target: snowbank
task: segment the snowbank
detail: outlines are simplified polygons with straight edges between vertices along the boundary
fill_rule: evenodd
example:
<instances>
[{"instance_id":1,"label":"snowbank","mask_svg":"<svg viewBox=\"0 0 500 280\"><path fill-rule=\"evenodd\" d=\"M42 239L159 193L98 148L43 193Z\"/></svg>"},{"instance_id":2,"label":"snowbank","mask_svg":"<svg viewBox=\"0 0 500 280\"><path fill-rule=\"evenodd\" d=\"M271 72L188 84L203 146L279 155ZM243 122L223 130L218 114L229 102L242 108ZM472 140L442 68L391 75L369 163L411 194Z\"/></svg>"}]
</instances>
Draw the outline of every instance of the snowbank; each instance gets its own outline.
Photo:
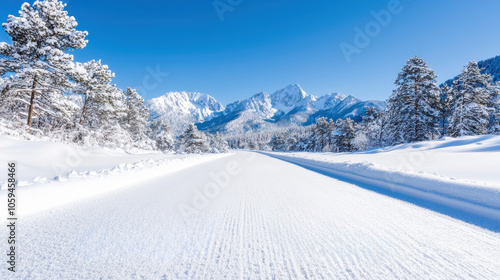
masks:
<instances>
[{"instance_id":1,"label":"snowbank","mask_svg":"<svg viewBox=\"0 0 500 280\"><path fill-rule=\"evenodd\" d=\"M448 138L437 141L431 141L370 150L362 152L337 154L331 153L267 153L268 155L312 169L346 179L382 188L464 211L486 217L500 220L500 178L498 171L500 160L500 136L488 136Z\"/></svg>"},{"instance_id":2,"label":"snowbank","mask_svg":"<svg viewBox=\"0 0 500 280\"><path fill-rule=\"evenodd\" d=\"M6 201L7 171L7 162L16 161L18 165L17 172L18 182L17 195L19 200L18 216L28 215L71 203L80 200L143 182L199 164L230 155L229 154L189 155L178 155L158 153L148 153L128 154L123 152L98 148L84 149L73 145L44 141L28 141L16 139L5 136L0 136L0 161L5 163L5 171L0 174L0 183L3 187L0 191L0 201Z\"/></svg>"},{"instance_id":3,"label":"snowbank","mask_svg":"<svg viewBox=\"0 0 500 280\"><path fill-rule=\"evenodd\" d=\"M20 186L24 186L39 182L45 182L58 178L60 179L67 175L71 174L71 176L106 172L122 164L134 164L141 161L150 160L159 160L175 158L176 156L172 154L166 154L159 152L140 152L133 154L127 153L122 151L103 148L84 148L74 145L66 144L58 142L42 141L32 141L17 139L3 135L0 138L0 162L17 161L19 168L17 174ZM0 173L0 185L5 186L5 174ZM132 167L128 166L118 168L131 168Z\"/></svg>"}]
</instances>

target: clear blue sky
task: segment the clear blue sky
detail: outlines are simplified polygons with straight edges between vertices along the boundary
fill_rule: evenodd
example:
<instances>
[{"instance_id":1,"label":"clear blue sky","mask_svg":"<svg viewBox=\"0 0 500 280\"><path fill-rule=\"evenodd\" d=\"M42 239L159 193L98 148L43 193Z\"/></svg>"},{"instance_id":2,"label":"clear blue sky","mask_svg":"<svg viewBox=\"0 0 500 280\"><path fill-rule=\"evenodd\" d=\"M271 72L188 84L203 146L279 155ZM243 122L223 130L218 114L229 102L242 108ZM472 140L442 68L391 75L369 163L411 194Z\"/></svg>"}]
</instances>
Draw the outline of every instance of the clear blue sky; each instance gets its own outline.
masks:
<instances>
[{"instance_id":1,"label":"clear blue sky","mask_svg":"<svg viewBox=\"0 0 500 280\"><path fill-rule=\"evenodd\" d=\"M145 99L156 97L168 91L196 91L210 94L224 104L263 91L270 93L289 84L298 83L309 93L319 95L334 92L350 94L362 99L387 99L393 89L396 75L409 57L418 54L435 70L441 82L458 74L468 61L486 59L500 54L500 2L496 0L470 1L400 0L400 13L393 15L388 25L380 29L366 46L360 49L361 53L352 55L349 64L339 46L343 42L354 45L355 27L364 29L369 22L374 20L371 11L377 12L386 9L391 0L347 0L343 1L323 0L312 1L284 0L244 0L231 11L223 12L224 20L220 19L212 0L119 1L113 0L70 0L66 10L79 21L79 30L87 30L89 43L85 49L74 52L76 59L83 62L92 59L102 59L116 74L115 82L120 87L138 87ZM3 0L0 9L0 22L5 22L9 14L16 14L24 0ZM170 73L167 77L161 76L156 80L148 76L148 68ZM0 41L8 41L6 34L1 32ZM231 1L219 0L224 4Z\"/></svg>"}]
</instances>

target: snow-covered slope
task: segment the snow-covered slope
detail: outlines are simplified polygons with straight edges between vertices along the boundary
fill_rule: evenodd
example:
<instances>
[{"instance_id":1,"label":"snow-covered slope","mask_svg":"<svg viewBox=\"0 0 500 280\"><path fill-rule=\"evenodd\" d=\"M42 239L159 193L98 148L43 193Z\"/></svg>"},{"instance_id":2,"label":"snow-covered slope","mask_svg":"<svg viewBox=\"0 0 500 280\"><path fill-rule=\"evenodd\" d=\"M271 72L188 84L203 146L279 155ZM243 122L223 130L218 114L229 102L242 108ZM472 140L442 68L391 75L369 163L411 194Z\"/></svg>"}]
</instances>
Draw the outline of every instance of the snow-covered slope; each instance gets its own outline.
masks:
<instances>
[{"instance_id":1,"label":"snow-covered slope","mask_svg":"<svg viewBox=\"0 0 500 280\"><path fill-rule=\"evenodd\" d=\"M19 210L19 215L27 215L68 204L97 195L117 190L135 182L163 174L168 174L192 165L229 155L228 154L206 155L177 155L168 153L145 151L138 151L134 153L126 153L121 151L102 148L83 148L75 145L46 141L28 141L0 135L0 162L5 163L15 161L17 165L18 194L24 198ZM7 177L2 175L0 179L0 198L5 198L7 191Z\"/></svg>"},{"instance_id":2,"label":"snow-covered slope","mask_svg":"<svg viewBox=\"0 0 500 280\"><path fill-rule=\"evenodd\" d=\"M319 110L322 110L335 107L336 106L347 97L343 94L339 93L332 93L319 97L315 103L315 107Z\"/></svg>"},{"instance_id":3,"label":"snow-covered slope","mask_svg":"<svg viewBox=\"0 0 500 280\"><path fill-rule=\"evenodd\" d=\"M76 145L66 144L58 142L27 140L16 139L8 136L2 135L0 138L0 162L7 162L13 160L17 160L21 171L18 175L19 184L22 186L29 185L39 182L46 182L70 176L73 174L98 174L103 171L110 170L122 164L126 165L149 160L162 160L174 158L174 154L165 154L161 152L144 151L132 154L117 150L112 150L104 148L83 148ZM3 177L0 177L0 186L5 187L6 183Z\"/></svg>"},{"instance_id":4,"label":"snow-covered slope","mask_svg":"<svg viewBox=\"0 0 500 280\"><path fill-rule=\"evenodd\" d=\"M452 180L460 180L480 184L496 185L500 190L500 177L497 170L500 165L500 135L483 135L479 136L466 136L455 138L448 137L438 140L403 144L394 146L349 153L314 153L302 152L285 154L312 159L322 159L331 162L369 163L397 171L440 176Z\"/></svg>"},{"instance_id":5,"label":"snow-covered slope","mask_svg":"<svg viewBox=\"0 0 500 280\"><path fill-rule=\"evenodd\" d=\"M498 176L498 167L500 163L500 135L485 135L454 138L446 138L439 140L405 144L396 146L351 153L270 153L278 158L352 181L384 189L455 209L483 217L494 219L500 222L500 176Z\"/></svg>"},{"instance_id":6,"label":"snow-covered slope","mask_svg":"<svg viewBox=\"0 0 500 280\"><path fill-rule=\"evenodd\" d=\"M170 92L160 97L152 99L146 102L147 107L150 110L151 118L164 118L170 121L175 134L179 134L186 128L189 123L196 123L203 122L210 119L214 113L220 112L224 110L224 106L215 99L212 96L200 93L186 92Z\"/></svg>"}]
</instances>

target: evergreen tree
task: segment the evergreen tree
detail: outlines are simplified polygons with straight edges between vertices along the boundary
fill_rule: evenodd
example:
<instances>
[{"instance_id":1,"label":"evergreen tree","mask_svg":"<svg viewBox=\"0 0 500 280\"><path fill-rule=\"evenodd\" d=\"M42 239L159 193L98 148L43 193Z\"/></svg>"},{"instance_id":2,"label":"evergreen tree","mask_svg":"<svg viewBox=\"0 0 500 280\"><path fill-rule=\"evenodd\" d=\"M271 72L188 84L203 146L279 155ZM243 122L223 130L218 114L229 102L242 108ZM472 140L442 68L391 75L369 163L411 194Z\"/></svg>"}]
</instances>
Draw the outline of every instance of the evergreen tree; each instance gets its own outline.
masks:
<instances>
[{"instance_id":1,"label":"evergreen tree","mask_svg":"<svg viewBox=\"0 0 500 280\"><path fill-rule=\"evenodd\" d=\"M67 111L69 104L64 98L64 92L71 88L71 72L73 68L73 56L67 52L71 50L84 48L87 42L85 38L87 33L75 29L77 22L73 17L69 17L64 9L66 5L56 0L46 0L44 1L37 1L31 6L27 3L23 4L19 13L19 17L9 15L7 23L2 24L12 41L12 44L0 43L0 76L10 73L15 73L10 83L10 88L6 93L14 95L17 101L16 107L24 111L28 127L32 127L33 117L48 114L52 115L46 120L51 121L59 117L71 117Z\"/></svg>"},{"instance_id":2,"label":"evergreen tree","mask_svg":"<svg viewBox=\"0 0 500 280\"><path fill-rule=\"evenodd\" d=\"M83 105L79 117L78 124L87 126L91 128L98 128L103 122L107 122L117 110L122 112L124 108L121 100L121 96L118 92L115 86L111 84L112 80L116 75L109 70L107 65L103 65L100 60L98 61L93 60L86 63L76 63L76 70L73 75L78 84L74 90L74 92L83 96Z\"/></svg>"},{"instance_id":3,"label":"evergreen tree","mask_svg":"<svg viewBox=\"0 0 500 280\"><path fill-rule=\"evenodd\" d=\"M286 139L286 146L287 151L293 151L298 150L297 145L298 141L296 137L297 136L291 135Z\"/></svg>"},{"instance_id":4,"label":"evergreen tree","mask_svg":"<svg viewBox=\"0 0 500 280\"><path fill-rule=\"evenodd\" d=\"M158 119L153 120L150 126L150 138L154 140L156 144L156 148L159 150L164 151L172 150L174 147L174 140L170 124L167 120L160 118L156 118Z\"/></svg>"},{"instance_id":5,"label":"evergreen tree","mask_svg":"<svg viewBox=\"0 0 500 280\"><path fill-rule=\"evenodd\" d=\"M437 123L439 115L438 109L439 99L439 90L436 84L436 75L421 58L416 56L409 60L397 77L396 82L397 88L393 93L388 102L388 139L389 144L394 144L408 142L421 141L436 138L439 134L437 127Z\"/></svg>"},{"instance_id":6,"label":"evergreen tree","mask_svg":"<svg viewBox=\"0 0 500 280\"><path fill-rule=\"evenodd\" d=\"M451 109L453 104L452 92L452 88L450 88L446 83L441 90L439 108L439 112L440 134L443 136L447 135L447 129L446 131L447 123L448 119L451 113Z\"/></svg>"},{"instance_id":7,"label":"evergreen tree","mask_svg":"<svg viewBox=\"0 0 500 280\"><path fill-rule=\"evenodd\" d=\"M489 129L489 133L500 133L500 82L498 82L491 88L490 104L489 106L493 112L491 115L491 119Z\"/></svg>"},{"instance_id":8,"label":"evergreen tree","mask_svg":"<svg viewBox=\"0 0 500 280\"><path fill-rule=\"evenodd\" d=\"M143 141L147 139L147 130L149 116L149 112L142 98L135 89L128 88L125 94L126 114L125 118L123 120L125 127L129 132L134 140L135 141Z\"/></svg>"},{"instance_id":9,"label":"evergreen tree","mask_svg":"<svg viewBox=\"0 0 500 280\"><path fill-rule=\"evenodd\" d=\"M323 118L318 118L315 126L313 131L312 140L314 143L314 147L316 151L322 151L326 152L332 150L332 134L335 129L335 125L331 119L329 120L325 117L321 117Z\"/></svg>"},{"instance_id":10,"label":"evergreen tree","mask_svg":"<svg viewBox=\"0 0 500 280\"><path fill-rule=\"evenodd\" d=\"M269 144L273 151L286 151L287 149L286 135L282 134L278 134L278 135L273 136Z\"/></svg>"},{"instance_id":11,"label":"evergreen tree","mask_svg":"<svg viewBox=\"0 0 500 280\"><path fill-rule=\"evenodd\" d=\"M206 142L206 138L204 134L200 132L194 124L190 124L184 133L178 138L177 143L177 151L184 153L206 153L210 150Z\"/></svg>"},{"instance_id":12,"label":"evergreen tree","mask_svg":"<svg viewBox=\"0 0 500 280\"><path fill-rule=\"evenodd\" d=\"M453 91L454 104L448 126L450 136L455 137L470 135L475 135L486 134L488 130L488 126L490 122L490 115L492 111L488 106L491 90L491 77L486 74L481 74L480 70L477 63L473 61L467 64L463 71L453 85L452 93Z\"/></svg>"},{"instance_id":13,"label":"evergreen tree","mask_svg":"<svg viewBox=\"0 0 500 280\"><path fill-rule=\"evenodd\" d=\"M210 148L211 147L213 153L227 153L229 149L229 147L228 143L224 138L219 132L215 132L217 133L211 138Z\"/></svg>"},{"instance_id":14,"label":"evergreen tree","mask_svg":"<svg viewBox=\"0 0 500 280\"><path fill-rule=\"evenodd\" d=\"M256 142L252 141L250 141L249 144L249 149L254 150L259 150L259 146Z\"/></svg>"},{"instance_id":15,"label":"evergreen tree","mask_svg":"<svg viewBox=\"0 0 500 280\"><path fill-rule=\"evenodd\" d=\"M345 120L338 119L335 124L337 130L333 133L335 148L338 152L348 152L353 151L353 140L356 136L355 134L354 123L352 119L349 118Z\"/></svg>"}]
</instances>

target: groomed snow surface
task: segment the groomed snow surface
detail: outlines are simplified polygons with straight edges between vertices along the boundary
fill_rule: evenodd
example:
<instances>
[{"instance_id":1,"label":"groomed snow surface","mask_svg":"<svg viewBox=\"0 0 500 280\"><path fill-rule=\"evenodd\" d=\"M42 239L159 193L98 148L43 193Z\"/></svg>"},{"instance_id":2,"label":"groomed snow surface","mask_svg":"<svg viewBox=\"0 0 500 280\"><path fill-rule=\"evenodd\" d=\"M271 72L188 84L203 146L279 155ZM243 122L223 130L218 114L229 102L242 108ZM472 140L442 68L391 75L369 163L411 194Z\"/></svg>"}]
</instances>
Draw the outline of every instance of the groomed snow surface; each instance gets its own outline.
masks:
<instances>
[{"instance_id":1,"label":"groomed snow surface","mask_svg":"<svg viewBox=\"0 0 500 280\"><path fill-rule=\"evenodd\" d=\"M368 177L388 171L417 180L428 175L440 182L454 177L460 187L475 185L476 197L466 202L495 211L494 201L488 201L480 192L499 189L493 173L483 177L461 177L460 168L469 169L472 160L498 166L498 137L489 136L429 142L361 153L337 155L287 154L286 160L258 153L239 151L224 155L190 156L153 153L133 155L103 150L81 150L85 155L74 161L67 161L68 154L58 152L64 149L78 151L75 147L46 142L28 142L0 137L0 157L3 162L18 160L19 178L27 183L18 188L19 214L17 237L18 272L8 272L6 262L1 262L0 279L388 279L500 279L500 223L493 218L478 215L465 218L422 198L413 202L411 195L370 187L368 181L361 182L354 177L334 174L345 159L372 162L369 169L353 169L353 175ZM443 163L454 164L457 174L446 173L436 169L429 175L424 164L412 172L399 168L397 162L383 166L382 161L391 162L391 153L401 155L418 150L434 150L435 154L450 155L462 153L469 160L463 165L440 156ZM453 193L428 190L434 195L460 201ZM71 170L47 168L52 162L63 162ZM6 190L0 190L0 207L6 209ZM488 220L482 224L467 219ZM381 176L372 181L381 185ZM314 168L304 160L316 162ZM364 170L367 174L355 174Z\"/></svg>"}]
</instances>

